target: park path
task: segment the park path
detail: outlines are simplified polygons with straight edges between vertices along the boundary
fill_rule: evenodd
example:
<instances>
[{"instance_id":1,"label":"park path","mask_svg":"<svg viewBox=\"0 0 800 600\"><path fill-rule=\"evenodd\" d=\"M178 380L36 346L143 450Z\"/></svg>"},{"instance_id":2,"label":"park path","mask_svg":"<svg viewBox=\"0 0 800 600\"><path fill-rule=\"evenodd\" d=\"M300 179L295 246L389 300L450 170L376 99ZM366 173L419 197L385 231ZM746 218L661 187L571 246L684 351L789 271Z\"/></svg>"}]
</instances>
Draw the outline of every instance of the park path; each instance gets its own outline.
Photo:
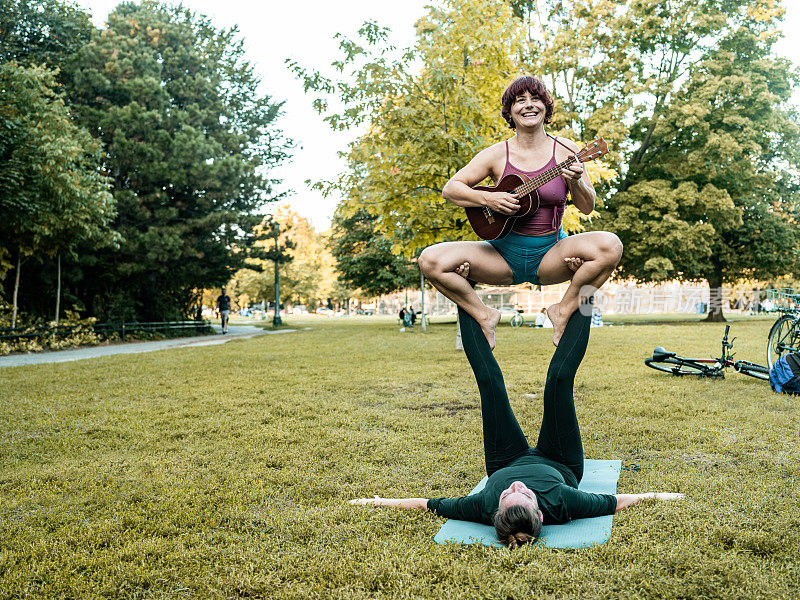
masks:
<instances>
[{"instance_id":1,"label":"park path","mask_svg":"<svg viewBox=\"0 0 800 600\"><path fill-rule=\"evenodd\" d=\"M298 330L291 329L277 330L267 330L257 327L242 325L229 325L229 334L221 335L221 327L213 325L218 335L213 336L209 335L163 340L115 344L111 345L90 347L77 349L15 355L0 357L0 368L18 366L74 361L120 354L129 354L149 352L175 348L205 346L222 344L235 339L245 339L259 335L291 333Z\"/></svg>"}]
</instances>

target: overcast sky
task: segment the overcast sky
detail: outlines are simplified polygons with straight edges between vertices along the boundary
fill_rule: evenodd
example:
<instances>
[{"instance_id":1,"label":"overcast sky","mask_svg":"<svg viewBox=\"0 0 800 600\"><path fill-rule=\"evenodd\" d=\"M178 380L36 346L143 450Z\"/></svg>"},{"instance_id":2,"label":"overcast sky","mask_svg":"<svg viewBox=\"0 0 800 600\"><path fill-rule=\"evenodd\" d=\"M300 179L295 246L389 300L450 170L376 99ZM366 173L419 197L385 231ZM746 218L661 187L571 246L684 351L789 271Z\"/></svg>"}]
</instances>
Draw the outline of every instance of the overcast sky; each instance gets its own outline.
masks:
<instances>
[{"instance_id":1,"label":"overcast sky","mask_svg":"<svg viewBox=\"0 0 800 600\"><path fill-rule=\"evenodd\" d=\"M401 48L414 43L414 22L426 13L425 6L433 0L402 0L395 2L376 0L307 0L303 2L239 0L184 0L183 4L210 17L217 27L227 28L237 24L245 41L247 56L261 75L263 92L286 103L279 127L298 144L293 159L275 173L292 193L289 202L293 210L310 220L317 231L328 229L338 198L322 198L321 193L307 189L305 180L333 179L345 166L336 154L352 139L353 133L333 133L311 106L312 98L306 95L297 79L286 68L284 62L288 57L308 68L326 69L337 54L333 36L338 32L353 35L365 20L373 20L392 29L393 43ZM104 26L108 14L120 0L77 0L78 4L90 11L97 26ZM784 0L787 11L784 32L800 32L800 1ZM785 37L778 45L778 53L790 58L800 67L800 45L795 38L792 44ZM795 94L795 101L800 105L800 89Z\"/></svg>"}]
</instances>

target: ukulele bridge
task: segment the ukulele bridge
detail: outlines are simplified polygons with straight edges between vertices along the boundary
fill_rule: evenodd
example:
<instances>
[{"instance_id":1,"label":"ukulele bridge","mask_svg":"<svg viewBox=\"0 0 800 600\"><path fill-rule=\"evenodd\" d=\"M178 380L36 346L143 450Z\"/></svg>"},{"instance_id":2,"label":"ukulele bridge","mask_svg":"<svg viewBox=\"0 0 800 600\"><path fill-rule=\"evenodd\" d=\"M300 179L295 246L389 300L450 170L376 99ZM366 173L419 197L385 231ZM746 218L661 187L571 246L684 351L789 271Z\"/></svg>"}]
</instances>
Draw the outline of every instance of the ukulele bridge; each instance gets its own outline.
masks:
<instances>
[{"instance_id":1,"label":"ukulele bridge","mask_svg":"<svg viewBox=\"0 0 800 600\"><path fill-rule=\"evenodd\" d=\"M483 207L483 212L486 217L487 221L490 223L494 223L494 219L492 211L487 207Z\"/></svg>"}]
</instances>

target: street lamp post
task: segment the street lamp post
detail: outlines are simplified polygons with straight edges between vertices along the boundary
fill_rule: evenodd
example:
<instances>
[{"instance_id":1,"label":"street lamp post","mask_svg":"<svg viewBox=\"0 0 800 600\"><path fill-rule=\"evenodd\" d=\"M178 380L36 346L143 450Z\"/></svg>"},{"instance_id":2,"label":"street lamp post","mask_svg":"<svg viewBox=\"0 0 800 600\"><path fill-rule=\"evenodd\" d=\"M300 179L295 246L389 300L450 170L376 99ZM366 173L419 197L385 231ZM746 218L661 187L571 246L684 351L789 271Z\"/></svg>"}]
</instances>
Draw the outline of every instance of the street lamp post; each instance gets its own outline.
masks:
<instances>
[{"instance_id":1,"label":"street lamp post","mask_svg":"<svg viewBox=\"0 0 800 600\"><path fill-rule=\"evenodd\" d=\"M421 293L421 328L423 332L427 332L427 323L425 315L425 277L420 269Z\"/></svg>"},{"instance_id":2,"label":"street lamp post","mask_svg":"<svg viewBox=\"0 0 800 600\"><path fill-rule=\"evenodd\" d=\"M282 320L280 316L279 280L278 239L278 230L275 233L275 250L274 273L275 308L272 322L273 327L282 325Z\"/></svg>"}]
</instances>

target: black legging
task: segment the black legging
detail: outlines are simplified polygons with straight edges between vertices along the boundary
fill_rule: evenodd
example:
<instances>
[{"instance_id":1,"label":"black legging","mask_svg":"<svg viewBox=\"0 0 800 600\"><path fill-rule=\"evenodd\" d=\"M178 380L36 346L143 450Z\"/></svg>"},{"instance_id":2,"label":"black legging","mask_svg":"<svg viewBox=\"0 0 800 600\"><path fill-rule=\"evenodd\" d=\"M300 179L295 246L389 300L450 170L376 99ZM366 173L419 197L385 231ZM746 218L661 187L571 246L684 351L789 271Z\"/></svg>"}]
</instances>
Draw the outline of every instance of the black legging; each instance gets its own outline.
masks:
<instances>
[{"instance_id":1,"label":"black legging","mask_svg":"<svg viewBox=\"0 0 800 600\"><path fill-rule=\"evenodd\" d=\"M585 354L589 336L591 317L578 310L570 318L549 366L544 393L543 419L535 452L563 465L573 472L579 483L583 474L583 448L573 400L573 387L575 374ZM463 347L474 373L480 390L486 467L488 476L520 457L532 451L514 415L509 402L502 373L483 332L477 322L459 307L459 318Z\"/></svg>"}]
</instances>

